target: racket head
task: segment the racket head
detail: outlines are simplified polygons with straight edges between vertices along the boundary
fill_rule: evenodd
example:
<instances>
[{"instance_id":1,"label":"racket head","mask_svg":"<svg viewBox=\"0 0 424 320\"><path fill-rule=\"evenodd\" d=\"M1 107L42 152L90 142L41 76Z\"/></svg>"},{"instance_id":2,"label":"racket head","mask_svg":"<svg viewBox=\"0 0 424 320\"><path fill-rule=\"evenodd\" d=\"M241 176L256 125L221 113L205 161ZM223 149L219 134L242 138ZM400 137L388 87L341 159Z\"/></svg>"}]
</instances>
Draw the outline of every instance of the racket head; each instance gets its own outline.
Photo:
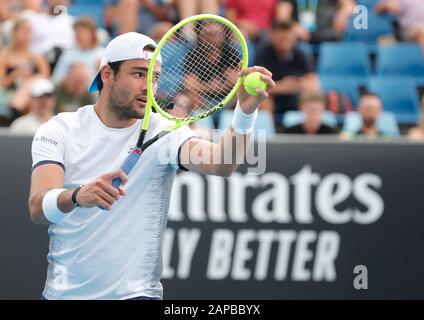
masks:
<instances>
[{"instance_id":1,"label":"racket head","mask_svg":"<svg viewBox=\"0 0 424 320\"><path fill-rule=\"evenodd\" d=\"M177 123L176 127L194 122L209 116L225 106L236 96L238 90L242 84L242 79L237 76L238 72L248 67L248 50L246 42L241 32L235 25L225 18L211 14L200 14L183 20L168 31L158 44L150 62L147 78L148 86L148 101L154 109L164 117ZM154 79L154 67L160 57L162 63L160 80ZM210 63L209 57L218 56L217 63ZM179 101L183 97L188 97L190 101L184 104ZM213 80L213 90L210 88Z\"/></svg>"}]
</instances>

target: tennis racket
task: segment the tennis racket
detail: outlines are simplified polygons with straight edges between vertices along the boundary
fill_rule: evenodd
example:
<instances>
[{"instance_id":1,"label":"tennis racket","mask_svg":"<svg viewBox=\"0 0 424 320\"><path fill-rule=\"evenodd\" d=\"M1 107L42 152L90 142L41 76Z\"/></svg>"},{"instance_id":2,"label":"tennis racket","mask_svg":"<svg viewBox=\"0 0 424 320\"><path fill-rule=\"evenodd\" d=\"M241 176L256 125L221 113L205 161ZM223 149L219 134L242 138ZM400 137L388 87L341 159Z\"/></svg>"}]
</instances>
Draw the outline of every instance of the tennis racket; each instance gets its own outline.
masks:
<instances>
[{"instance_id":1,"label":"tennis racket","mask_svg":"<svg viewBox=\"0 0 424 320\"><path fill-rule=\"evenodd\" d=\"M248 66L248 52L246 42L240 30L231 22L220 16L208 14L203 14L186 18L176 25L162 38L154 52L148 68L147 81L147 101L146 108L137 145L122 164L121 168L128 176L145 150L158 140L175 130L181 127L210 116L225 106L233 100L243 80L237 74ZM145 137L148 130L151 114L153 108L163 117L173 122L171 126L145 142ZM155 64L161 60L161 74L159 78L155 77L153 71ZM116 188L120 187L122 182L120 178L115 178L111 184ZM189 103L180 103L183 95Z\"/></svg>"}]
</instances>

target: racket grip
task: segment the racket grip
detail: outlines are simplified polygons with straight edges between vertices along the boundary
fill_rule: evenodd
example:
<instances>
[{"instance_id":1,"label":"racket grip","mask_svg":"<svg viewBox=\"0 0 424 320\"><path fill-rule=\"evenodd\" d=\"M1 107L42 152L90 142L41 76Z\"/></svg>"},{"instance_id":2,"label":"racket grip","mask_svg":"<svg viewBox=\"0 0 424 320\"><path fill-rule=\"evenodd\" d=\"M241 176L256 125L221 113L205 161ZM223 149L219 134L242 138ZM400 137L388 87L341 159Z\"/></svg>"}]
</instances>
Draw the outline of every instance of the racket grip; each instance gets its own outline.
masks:
<instances>
[{"instance_id":1,"label":"racket grip","mask_svg":"<svg viewBox=\"0 0 424 320\"><path fill-rule=\"evenodd\" d=\"M136 164L139 159L141 155L141 151L137 149L134 149L127 157L122 165L120 169L127 175L129 175L129 174ZM118 188L122 185L122 180L118 177L119 178L115 178L112 182L113 187Z\"/></svg>"}]
</instances>

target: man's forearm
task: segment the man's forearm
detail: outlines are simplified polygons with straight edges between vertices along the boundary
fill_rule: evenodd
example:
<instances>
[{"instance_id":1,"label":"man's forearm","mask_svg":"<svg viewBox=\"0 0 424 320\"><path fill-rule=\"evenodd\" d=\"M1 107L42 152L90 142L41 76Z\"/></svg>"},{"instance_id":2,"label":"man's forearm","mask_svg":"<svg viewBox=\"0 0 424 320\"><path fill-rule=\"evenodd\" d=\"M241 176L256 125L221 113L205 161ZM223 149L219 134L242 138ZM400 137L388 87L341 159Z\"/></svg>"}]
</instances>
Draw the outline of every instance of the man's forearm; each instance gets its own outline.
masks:
<instances>
[{"instance_id":1,"label":"man's forearm","mask_svg":"<svg viewBox=\"0 0 424 320\"><path fill-rule=\"evenodd\" d=\"M217 175L229 177L233 172L234 173L242 162L245 156L250 140L251 134L242 135L238 133L233 129L228 129L224 134L220 142L217 147L221 156L221 165L217 169Z\"/></svg>"}]
</instances>

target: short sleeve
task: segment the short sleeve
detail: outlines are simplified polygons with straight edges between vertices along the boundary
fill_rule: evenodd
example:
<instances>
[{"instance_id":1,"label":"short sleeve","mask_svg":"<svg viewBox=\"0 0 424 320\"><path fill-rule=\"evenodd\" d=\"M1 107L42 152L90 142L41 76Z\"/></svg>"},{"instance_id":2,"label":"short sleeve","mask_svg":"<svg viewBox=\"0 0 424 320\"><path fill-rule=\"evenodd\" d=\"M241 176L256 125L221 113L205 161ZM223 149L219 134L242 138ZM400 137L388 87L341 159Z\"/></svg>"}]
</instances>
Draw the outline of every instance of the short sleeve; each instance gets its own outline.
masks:
<instances>
[{"instance_id":1,"label":"short sleeve","mask_svg":"<svg viewBox=\"0 0 424 320\"><path fill-rule=\"evenodd\" d=\"M48 122L42 125L38 130L32 142L32 171L39 166L52 163L61 166L65 171L65 165L64 156L66 137L66 127L58 117L54 117Z\"/></svg>"},{"instance_id":2,"label":"short sleeve","mask_svg":"<svg viewBox=\"0 0 424 320\"><path fill-rule=\"evenodd\" d=\"M168 145L170 158L170 165L176 170L180 169L183 170L187 170L180 164L180 158L181 148L185 142L193 138L197 138L200 136L188 126L184 126L169 134Z\"/></svg>"}]
</instances>

